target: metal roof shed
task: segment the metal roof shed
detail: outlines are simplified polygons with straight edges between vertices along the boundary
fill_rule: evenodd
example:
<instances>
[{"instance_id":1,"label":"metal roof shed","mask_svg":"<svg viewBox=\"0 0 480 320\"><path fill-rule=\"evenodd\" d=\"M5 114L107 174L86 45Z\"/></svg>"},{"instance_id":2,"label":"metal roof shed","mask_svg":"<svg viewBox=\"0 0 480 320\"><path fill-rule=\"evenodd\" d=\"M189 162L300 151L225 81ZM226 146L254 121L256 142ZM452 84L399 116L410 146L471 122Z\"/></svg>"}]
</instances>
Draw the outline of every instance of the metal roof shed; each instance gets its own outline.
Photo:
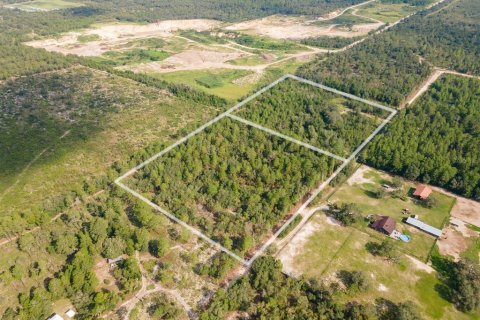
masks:
<instances>
[{"instance_id":1,"label":"metal roof shed","mask_svg":"<svg viewBox=\"0 0 480 320\"><path fill-rule=\"evenodd\" d=\"M404 222L415 227L423 231L436 237L440 237L442 234L442 230L433 227L417 219L416 219L409 217Z\"/></svg>"}]
</instances>

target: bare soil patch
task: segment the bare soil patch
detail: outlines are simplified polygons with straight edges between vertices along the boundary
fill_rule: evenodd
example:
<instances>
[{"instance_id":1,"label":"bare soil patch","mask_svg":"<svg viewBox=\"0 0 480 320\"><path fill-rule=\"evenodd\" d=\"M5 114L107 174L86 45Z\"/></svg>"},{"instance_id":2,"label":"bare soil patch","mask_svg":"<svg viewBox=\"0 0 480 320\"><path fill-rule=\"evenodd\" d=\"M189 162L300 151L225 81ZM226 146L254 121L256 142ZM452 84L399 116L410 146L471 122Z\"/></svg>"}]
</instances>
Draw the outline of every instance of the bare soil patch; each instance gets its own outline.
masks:
<instances>
[{"instance_id":1,"label":"bare soil patch","mask_svg":"<svg viewBox=\"0 0 480 320\"><path fill-rule=\"evenodd\" d=\"M38 48L43 48L49 51L59 52L65 54L73 54L81 56L98 56L108 51L114 46L124 43L130 40L135 39L154 37L172 37L176 31L192 29L198 31L206 31L218 26L221 22L215 20L199 19L191 19L189 20L167 20L144 25L136 24L118 24L106 25L82 31L72 32L67 33L61 37L27 42L26 44ZM81 35L98 35L100 40L83 43L80 43L77 38Z\"/></svg>"},{"instance_id":2,"label":"bare soil patch","mask_svg":"<svg viewBox=\"0 0 480 320\"><path fill-rule=\"evenodd\" d=\"M441 238L437 242L439 250L442 255L449 255L453 257L457 262L460 258L460 254L465 251L468 247L468 243L460 232L455 230L451 225L443 230L443 234Z\"/></svg>"},{"instance_id":3,"label":"bare soil patch","mask_svg":"<svg viewBox=\"0 0 480 320\"><path fill-rule=\"evenodd\" d=\"M129 69L135 72L148 72L165 73L178 71L191 70L214 69L236 69L243 70L250 69L255 70L259 67L238 66L226 63L228 61L237 59L246 56L247 54L239 52L228 52L212 51L200 49L190 49L174 55L160 62L152 62L140 64L133 67L129 67Z\"/></svg>"},{"instance_id":4,"label":"bare soil patch","mask_svg":"<svg viewBox=\"0 0 480 320\"><path fill-rule=\"evenodd\" d=\"M451 213L452 216L476 226L480 227L480 203L473 200L468 199L457 196L457 200L455 205Z\"/></svg>"},{"instance_id":5,"label":"bare soil patch","mask_svg":"<svg viewBox=\"0 0 480 320\"><path fill-rule=\"evenodd\" d=\"M428 273L431 273L436 271L430 266L413 257L409 255L406 255L407 258L411 261L413 265L416 269L424 271Z\"/></svg>"},{"instance_id":6,"label":"bare soil patch","mask_svg":"<svg viewBox=\"0 0 480 320\"><path fill-rule=\"evenodd\" d=\"M290 17L275 15L259 19L242 22L228 26L226 29L236 31L243 31L255 35L265 36L275 39L285 39L298 40L312 37L325 36L354 37L364 35L373 30L378 28L383 24L377 22L369 24L354 25L348 30L337 29L334 25L320 26L316 25L297 17Z\"/></svg>"},{"instance_id":7,"label":"bare soil patch","mask_svg":"<svg viewBox=\"0 0 480 320\"><path fill-rule=\"evenodd\" d=\"M320 232L323 228L323 224L315 219L313 219L308 222L300 229L286 246L278 253L277 258L280 259L283 265L283 271L288 274L292 276L296 277L301 275L301 270L298 270L295 265L295 258L303 248L309 239L315 232ZM322 215L318 215L320 220L326 219L326 216Z\"/></svg>"},{"instance_id":8,"label":"bare soil patch","mask_svg":"<svg viewBox=\"0 0 480 320\"><path fill-rule=\"evenodd\" d=\"M355 172L347 181L348 185L352 186L353 185L358 184L371 183L375 183L374 181L368 178L366 178L365 179L364 174L370 169L366 166L363 165L359 167Z\"/></svg>"}]
</instances>

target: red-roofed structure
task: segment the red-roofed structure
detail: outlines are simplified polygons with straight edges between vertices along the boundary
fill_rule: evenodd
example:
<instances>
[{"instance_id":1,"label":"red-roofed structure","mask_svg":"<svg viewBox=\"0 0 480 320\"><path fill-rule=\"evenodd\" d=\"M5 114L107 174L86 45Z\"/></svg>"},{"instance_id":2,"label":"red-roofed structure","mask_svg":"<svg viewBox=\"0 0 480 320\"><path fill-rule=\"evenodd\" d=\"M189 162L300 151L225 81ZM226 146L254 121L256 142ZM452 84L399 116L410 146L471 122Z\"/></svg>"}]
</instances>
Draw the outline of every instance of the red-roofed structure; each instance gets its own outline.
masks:
<instances>
[{"instance_id":1,"label":"red-roofed structure","mask_svg":"<svg viewBox=\"0 0 480 320\"><path fill-rule=\"evenodd\" d=\"M421 186L418 186L413 194L414 197L417 197L421 199L422 200L424 200L428 198L432 192L432 190L429 186L423 185L419 185Z\"/></svg>"},{"instance_id":2,"label":"red-roofed structure","mask_svg":"<svg viewBox=\"0 0 480 320\"><path fill-rule=\"evenodd\" d=\"M395 230L396 226L396 221L392 218L388 216L379 216L370 226L374 229L385 234L390 236Z\"/></svg>"}]
</instances>

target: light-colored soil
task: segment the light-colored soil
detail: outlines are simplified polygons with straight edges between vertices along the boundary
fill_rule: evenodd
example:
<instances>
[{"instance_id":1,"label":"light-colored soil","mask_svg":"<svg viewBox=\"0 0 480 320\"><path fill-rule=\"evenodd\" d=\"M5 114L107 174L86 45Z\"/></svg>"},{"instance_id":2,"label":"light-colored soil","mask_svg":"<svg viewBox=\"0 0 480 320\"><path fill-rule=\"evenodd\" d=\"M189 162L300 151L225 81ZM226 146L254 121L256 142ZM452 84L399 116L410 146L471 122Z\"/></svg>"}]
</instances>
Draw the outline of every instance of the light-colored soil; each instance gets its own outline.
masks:
<instances>
[{"instance_id":1,"label":"light-colored soil","mask_svg":"<svg viewBox=\"0 0 480 320\"><path fill-rule=\"evenodd\" d=\"M456 230L451 225L443 230L442 236L437 242L439 250L442 255L448 255L453 257L457 262L460 258L460 254L468 248L468 244L465 238L462 233Z\"/></svg>"},{"instance_id":2,"label":"light-colored soil","mask_svg":"<svg viewBox=\"0 0 480 320\"><path fill-rule=\"evenodd\" d=\"M372 180L364 177L365 172L367 172L370 168L364 165L363 165L359 167L355 172L347 181L348 185L352 186L353 185L357 184L372 183L376 183Z\"/></svg>"},{"instance_id":3,"label":"light-colored soil","mask_svg":"<svg viewBox=\"0 0 480 320\"><path fill-rule=\"evenodd\" d=\"M168 20L144 25L134 24L114 24L101 26L97 28L88 29L82 32L70 32L61 37L54 39L47 39L28 42L25 44L38 48L43 48L49 51L59 52L65 54L73 54L81 56L98 56L108 51L113 47L129 41L135 39L154 37L172 37L175 31L192 29L198 31L202 31L209 30L219 25L220 21L201 19L191 19L189 20ZM83 43L79 43L77 39L79 35L98 35L100 40Z\"/></svg>"},{"instance_id":4,"label":"light-colored soil","mask_svg":"<svg viewBox=\"0 0 480 320\"><path fill-rule=\"evenodd\" d=\"M367 24L355 25L349 30L345 30L337 29L335 25L319 26L295 17L290 17L275 15L259 19L242 22L228 26L226 29L236 31L243 31L255 35L265 36L275 39L285 39L298 40L313 37L324 36L355 37L364 35L371 31L379 28L384 23L374 22Z\"/></svg>"},{"instance_id":5,"label":"light-colored soil","mask_svg":"<svg viewBox=\"0 0 480 320\"><path fill-rule=\"evenodd\" d=\"M453 217L451 217L450 221L451 225L450 226L461 233L464 237L468 238L473 237L477 237L479 236L479 232L473 230L467 227L466 223L463 221L457 218Z\"/></svg>"},{"instance_id":6,"label":"light-colored soil","mask_svg":"<svg viewBox=\"0 0 480 320\"><path fill-rule=\"evenodd\" d=\"M424 271L428 273L432 273L436 271L430 266L415 258L409 255L406 255L406 256L412 263L414 267L418 270Z\"/></svg>"},{"instance_id":7,"label":"light-colored soil","mask_svg":"<svg viewBox=\"0 0 480 320\"><path fill-rule=\"evenodd\" d=\"M455 205L451 213L452 216L461 220L469 223L478 227L480 227L480 203L473 200L464 198L462 197L456 196L457 200Z\"/></svg>"},{"instance_id":8,"label":"light-colored soil","mask_svg":"<svg viewBox=\"0 0 480 320\"><path fill-rule=\"evenodd\" d=\"M259 72L255 72L246 76L239 78L234 80L233 83L237 85L244 85L256 83L258 81L259 81L262 76L262 72L260 70Z\"/></svg>"},{"instance_id":9,"label":"light-colored soil","mask_svg":"<svg viewBox=\"0 0 480 320\"><path fill-rule=\"evenodd\" d=\"M96 276L99 281L98 289L107 289L111 290L114 289L114 290L118 289L115 284L116 280L111 272L110 267L107 262L106 259L98 259L94 267L94 272ZM109 285L105 284L105 280L109 281Z\"/></svg>"},{"instance_id":10,"label":"light-colored soil","mask_svg":"<svg viewBox=\"0 0 480 320\"><path fill-rule=\"evenodd\" d=\"M228 61L244 57L247 54L238 52L227 52L190 49L174 55L162 61L139 64L129 69L138 72L148 72L165 73L178 71L191 70L214 69L235 69L244 70L248 67L242 66L237 66L225 63Z\"/></svg>"},{"instance_id":11,"label":"light-colored soil","mask_svg":"<svg viewBox=\"0 0 480 320\"><path fill-rule=\"evenodd\" d=\"M319 223L316 218L309 221L300 229L286 246L277 254L277 258L282 261L283 267L283 271L287 274L296 277L301 275L301 270L295 266L295 258L303 248L308 241L310 236L311 236L315 233L320 231L324 228L323 225L328 218L324 215L318 215ZM332 223L332 224L340 227L337 223Z\"/></svg>"},{"instance_id":12,"label":"light-colored soil","mask_svg":"<svg viewBox=\"0 0 480 320\"><path fill-rule=\"evenodd\" d=\"M370 0L342 9L338 9L327 14L318 18L317 20L320 21L326 21L331 20L342 15L343 14L347 11L354 8L365 5L376 0Z\"/></svg>"},{"instance_id":13,"label":"light-colored soil","mask_svg":"<svg viewBox=\"0 0 480 320\"><path fill-rule=\"evenodd\" d=\"M384 284L380 283L378 286L378 291L385 292L389 290Z\"/></svg>"}]
</instances>

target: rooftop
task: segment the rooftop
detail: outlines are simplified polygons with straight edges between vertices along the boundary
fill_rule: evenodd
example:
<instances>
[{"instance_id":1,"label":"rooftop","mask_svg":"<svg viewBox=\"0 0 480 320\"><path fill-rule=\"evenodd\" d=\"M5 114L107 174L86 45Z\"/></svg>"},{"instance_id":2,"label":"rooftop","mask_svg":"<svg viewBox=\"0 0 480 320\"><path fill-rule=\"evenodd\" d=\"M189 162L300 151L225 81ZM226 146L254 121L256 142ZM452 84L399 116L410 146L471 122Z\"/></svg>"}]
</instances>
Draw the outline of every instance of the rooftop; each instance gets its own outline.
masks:
<instances>
[{"instance_id":1,"label":"rooftop","mask_svg":"<svg viewBox=\"0 0 480 320\"><path fill-rule=\"evenodd\" d=\"M434 236L439 237L442 235L442 230L438 229L427 224L417 219L410 217L409 217L405 220L405 224L406 223L413 226Z\"/></svg>"}]
</instances>

